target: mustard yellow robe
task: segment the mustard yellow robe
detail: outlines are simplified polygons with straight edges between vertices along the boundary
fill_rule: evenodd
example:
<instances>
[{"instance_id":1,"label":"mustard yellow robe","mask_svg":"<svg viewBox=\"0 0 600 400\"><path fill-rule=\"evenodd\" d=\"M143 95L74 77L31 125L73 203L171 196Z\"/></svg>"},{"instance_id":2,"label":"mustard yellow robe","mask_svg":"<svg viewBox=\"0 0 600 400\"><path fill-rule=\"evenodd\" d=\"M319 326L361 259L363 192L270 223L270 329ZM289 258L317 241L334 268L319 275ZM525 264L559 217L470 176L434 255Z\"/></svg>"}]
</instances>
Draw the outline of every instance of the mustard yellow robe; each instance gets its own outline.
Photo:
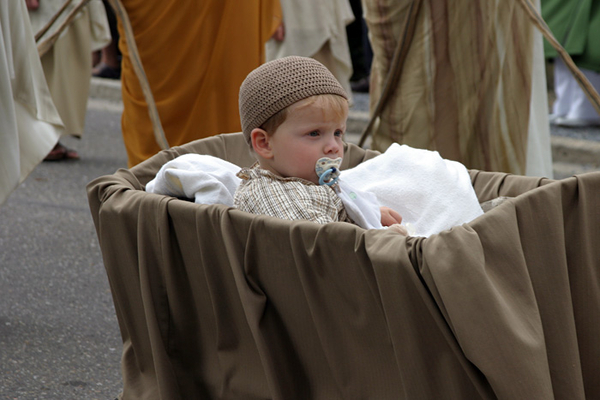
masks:
<instances>
[{"instance_id":1,"label":"mustard yellow robe","mask_svg":"<svg viewBox=\"0 0 600 400\"><path fill-rule=\"evenodd\" d=\"M241 131L238 107L239 86L249 72L264 62L264 45L281 21L281 8L278 0L239 1L231 0L180 1L168 0L154 1L142 0L124 0L123 4L131 22L140 56L150 85L167 140L170 146L181 145L192 140L227 132ZM123 27L120 20L120 48L123 55L122 70L122 90L124 109L122 120L123 139L127 150L129 166L133 166L157 153L161 149L154 139L153 129L141 87L133 69Z\"/></svg>"}]
</instances>

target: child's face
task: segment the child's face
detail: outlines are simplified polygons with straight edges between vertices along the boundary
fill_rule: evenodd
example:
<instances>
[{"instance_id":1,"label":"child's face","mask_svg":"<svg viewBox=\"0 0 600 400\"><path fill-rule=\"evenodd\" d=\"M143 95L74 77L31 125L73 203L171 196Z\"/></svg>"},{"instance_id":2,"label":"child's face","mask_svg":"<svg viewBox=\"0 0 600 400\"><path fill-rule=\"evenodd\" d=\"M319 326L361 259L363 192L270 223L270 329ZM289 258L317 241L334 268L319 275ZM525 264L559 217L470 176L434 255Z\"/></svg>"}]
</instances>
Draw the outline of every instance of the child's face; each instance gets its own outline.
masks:
<instances>
[{"instance_id":1,"label":"child's face","mask_svg":"<svg viewBox=\"0 0 600 400\"><path fill-rule=\"evenodd\" d=\"M266 160L266 165L261 166L280 176L287 177L299 177L317 184L319 180L315 170L316 161L323 157L335 158L343 157L343 138L346 128L346 122L348 114L348 108L346 103L341 112L320 99L307 99L291 105L286 119L269 138L269 143L272 157Z\"/></svg>"}]
</instances>

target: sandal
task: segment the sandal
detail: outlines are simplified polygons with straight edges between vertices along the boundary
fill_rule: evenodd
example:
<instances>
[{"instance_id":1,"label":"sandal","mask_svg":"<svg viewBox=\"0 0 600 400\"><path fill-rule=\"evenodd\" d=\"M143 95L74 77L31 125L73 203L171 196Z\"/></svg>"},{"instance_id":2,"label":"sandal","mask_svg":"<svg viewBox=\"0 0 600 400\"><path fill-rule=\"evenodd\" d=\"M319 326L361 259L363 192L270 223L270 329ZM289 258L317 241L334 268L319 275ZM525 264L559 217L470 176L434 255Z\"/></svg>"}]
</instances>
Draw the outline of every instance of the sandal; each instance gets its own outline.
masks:
<instances>
[{"instance_id":1,"label":"sandal","mask_svg":"<svg viewBox=\"0 0 600 400\"><path fill-rule=\"evenodd\" d=\"M80 157L78 153L74 150L70 149L59 143L57 143L53 149L44 159L44 161L51 161L74 160L78 160Z\"/></svg>"}]
</instances>

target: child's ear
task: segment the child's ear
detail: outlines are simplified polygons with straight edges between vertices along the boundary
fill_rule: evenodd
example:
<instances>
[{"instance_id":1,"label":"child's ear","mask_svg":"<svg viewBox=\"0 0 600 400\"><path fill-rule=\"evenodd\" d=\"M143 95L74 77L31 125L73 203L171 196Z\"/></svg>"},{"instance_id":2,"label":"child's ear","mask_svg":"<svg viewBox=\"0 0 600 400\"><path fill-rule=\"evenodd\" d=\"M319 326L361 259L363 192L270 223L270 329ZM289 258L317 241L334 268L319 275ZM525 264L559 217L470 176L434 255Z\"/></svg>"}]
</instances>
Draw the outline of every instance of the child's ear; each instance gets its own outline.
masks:
<instances>
[{"instance_id":1,"label":"child's ear","mask_svg":"<svg viewBox=\"0 0 600 400\"><path fill-rule=\"evenodd\" d=\"M258 128L254 128L251 133L251 140L253 148L256 154L261 157L265 159L269 159L273 157L271 148L270 143L270 137L264 129Z\"/></svg>"}]
</instances>

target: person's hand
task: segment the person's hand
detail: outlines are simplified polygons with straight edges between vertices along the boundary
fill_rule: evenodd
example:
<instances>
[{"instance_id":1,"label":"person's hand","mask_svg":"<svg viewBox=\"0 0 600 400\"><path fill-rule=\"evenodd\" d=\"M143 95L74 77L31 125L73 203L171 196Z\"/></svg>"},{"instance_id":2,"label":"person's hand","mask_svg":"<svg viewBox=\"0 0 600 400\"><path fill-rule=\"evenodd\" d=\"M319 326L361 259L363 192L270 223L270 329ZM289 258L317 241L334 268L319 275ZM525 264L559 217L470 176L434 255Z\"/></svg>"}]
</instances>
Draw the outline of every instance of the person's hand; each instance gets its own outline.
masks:
<instances>
[{"instance_id":1,"label":"person's hand","mask_svg":"<svg viewBox=\"0 0 600 400\"><path fill-rule=\"evenodd\" d=\"M381 218L381 222L382 226L391 226L395 224L399 224L402 222L402 218L400 214L394 210L388 207L384 206L382 206L381 208L380 206Z\"/></svg>"},{"instance_id":2,"label":"person's hand","mask_svg":"<svg viewBox=\"0 0 600 400\"><path fill-rule=\"evenodd\" d=\"M276 28L276 29L272 36L273 39L277 41L283 41L285 36L285 30L283 22Z\"/></svg>"},{"instance_id":3,"label":"person's hand","mask_svg":"<svg viewBox=\"0 0 600 400\"><path fill-rule=\"evenodd\" d=\"M26 5L28 10L30 11L34 11L38 9L39 7L39 0L25 0Z\"/></svg>"}]
</instances>

